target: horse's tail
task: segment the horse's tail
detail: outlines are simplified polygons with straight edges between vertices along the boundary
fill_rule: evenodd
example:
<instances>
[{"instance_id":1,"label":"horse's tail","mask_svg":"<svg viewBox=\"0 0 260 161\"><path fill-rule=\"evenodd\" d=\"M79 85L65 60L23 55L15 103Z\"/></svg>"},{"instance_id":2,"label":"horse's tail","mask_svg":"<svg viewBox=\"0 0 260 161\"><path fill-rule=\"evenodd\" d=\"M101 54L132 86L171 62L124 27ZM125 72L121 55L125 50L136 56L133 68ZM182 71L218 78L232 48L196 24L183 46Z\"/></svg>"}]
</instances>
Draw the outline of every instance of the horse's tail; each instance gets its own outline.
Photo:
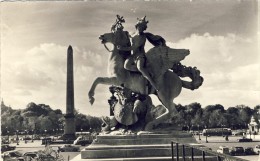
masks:
<instances>
[{"instance_id":1,"label":"horse's tail","mask_svg":"<svg viewBox=\"0 0 260 161\"><path fill-rule=\"evenodd\" d=\"M192 80L191 82L183 80L182 81L182 87L192 90L197 89L201 86L204 80L202 76L200 76L200 71L195 67L187 67L181 64L182 63L176 63L178 64L173 64L175 65L171 68L175 74L176 73L179 77L188 77Z\"/></svg>"}]
</instances>

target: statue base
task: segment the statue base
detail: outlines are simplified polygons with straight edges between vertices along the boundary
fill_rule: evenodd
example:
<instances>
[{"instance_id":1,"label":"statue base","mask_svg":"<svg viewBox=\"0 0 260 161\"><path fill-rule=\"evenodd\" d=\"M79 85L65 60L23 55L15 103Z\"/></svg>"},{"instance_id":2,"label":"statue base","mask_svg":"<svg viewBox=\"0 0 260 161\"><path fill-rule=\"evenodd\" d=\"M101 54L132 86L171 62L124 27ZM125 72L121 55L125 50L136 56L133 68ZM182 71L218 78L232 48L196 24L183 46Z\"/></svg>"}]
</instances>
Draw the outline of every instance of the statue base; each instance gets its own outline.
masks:
<instances>
[{"instance_id":1,"label":"statue base","mask_svg":"<svg viewBox=\"0 0 260 161\"><path fill-rule=\"evenodd\" d=\"M191 144L197 143L194 137L190 134L185 132L179 131L174 131L170 132L140 132L136 134L122 135L116 135L106 134L98 135L95 141L89 146L85 148L81 151L81 159L91 160L108 158L113 160L117 160L119 158L143 158L149 157L151 161L151 157L157 158L159 157L161 161L163 157L171 158L171 141L180 143Z\"/></svg>"}]
</instances>

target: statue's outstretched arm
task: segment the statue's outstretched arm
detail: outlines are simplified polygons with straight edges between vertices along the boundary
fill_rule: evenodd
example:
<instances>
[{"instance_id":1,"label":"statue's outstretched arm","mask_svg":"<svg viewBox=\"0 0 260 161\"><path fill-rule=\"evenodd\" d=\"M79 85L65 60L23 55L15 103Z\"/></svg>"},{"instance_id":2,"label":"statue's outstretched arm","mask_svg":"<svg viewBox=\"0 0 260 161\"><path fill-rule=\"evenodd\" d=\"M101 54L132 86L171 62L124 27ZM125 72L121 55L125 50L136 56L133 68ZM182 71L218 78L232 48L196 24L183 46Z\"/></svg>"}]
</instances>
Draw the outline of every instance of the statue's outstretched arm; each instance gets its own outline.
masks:
<instances>
[{"instance_id":1,"label":"statue's outstretched arm","mask_svg":"<svg viewBox=\"0 0 260 161\"><path fill-rule=\"evenodd\" d=\"M147 32L145 33L146 37L151 44L155 46L161 45L166 46L166 42L164 38L158 35L155 35L151 33Z\"/></svg>"}]
</instances>

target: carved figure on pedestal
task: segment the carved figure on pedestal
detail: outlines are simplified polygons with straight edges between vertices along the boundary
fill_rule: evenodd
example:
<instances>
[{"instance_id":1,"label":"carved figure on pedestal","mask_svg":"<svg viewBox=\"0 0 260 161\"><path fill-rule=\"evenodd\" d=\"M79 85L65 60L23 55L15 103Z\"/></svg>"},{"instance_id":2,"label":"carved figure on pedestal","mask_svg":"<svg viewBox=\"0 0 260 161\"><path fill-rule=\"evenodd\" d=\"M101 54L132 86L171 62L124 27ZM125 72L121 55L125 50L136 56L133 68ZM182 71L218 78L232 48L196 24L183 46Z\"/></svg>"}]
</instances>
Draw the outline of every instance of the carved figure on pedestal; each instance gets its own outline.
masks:
<instances>
[{"instance_id":1,"label":"carved figure on pedestal","mask_svg":"<svg viewBox=\"0 0 260 161\"><path fill-rule=\"evenodd\" d=\"M117 87L121 87L125 93L125 89L131 90L128 94L124 93L120 103L121 109L130 107L130 113L123 112L124 114L121 113L120 117L115 119L120 123L127 125L134 124L134 120L139 118L134 116L139 108L144 108L143 101L138 97L132 97L137 94L147 97L150 94L154 94L158 97L165 109L164 113L151 120L145 124L145 130L151 130L155 126L170 118L172 114L177 113L173 100L180 94L182 87L190 89L197 89L202 83L204 79L200 76L200 72L195 68L187 68L182 65L176 65L188 55L189 55L189 50L183 49L173 49L166 46L165 41L161 36L157 36L150 33L144 33L144 31L148 22L145 18L139 19L136 26L137 34L133 36L132 40L133 44L131 45L129 33L127 31L123 31L123 25L124 21L123 17L117 16L116 23L112 26L111 33L107 33L100 36L101 42L105 45L108 41L114 45L114 49L110 51L108 69L110 77L98 77L93 83L89 92L90 103L93 104L95 99L94 98L95 89L98 84L112 85ZM146 39L147 39L155 46L145 54L144 47ZM179 78L184 76L188 76L192 78L192 82L183 81ZM133 119L123 121L123 116L132 118ZM131 55L131 50L134 53Z\"/></svg>"},{"instance_id":2,"label":"carved figure on pedestal","mask_svg":"<svg viewBox=\"0 0 260 161\"><path fill-rule=\"evenodd\" d=\"M149 96L143 95L142 95L132 92L129 88L111 86L109 89L112 94L112 96L109 100L110 107L113 112L112 116L108 117L104 117L103 120L102 130L105 131L111 131L109 130L113 128L116 129L122 129L126 131L129 130L130 132L135 131L139 131L144 129L144 127L149 120L151 120L149 116L149 112L153 105L151 100ZM136 107L135 104L136 100L137 101L141 102Z\"/></svg>"},{"instance_id":3,"label":"carved figure on pedestal","mask_svg":"<svg viewBox=\"0 0 260 161\"><path fill-rule=\"evenodd\" d=\"M103 120L102 131L108 132L112 129L117 132L120 131L120 134L124 134L129 133L136 132L144 130L146 124L152 121L162 114L167 110L165 107L160 105L156 107L153 105L150 96L146 95L142 95L132 92L129 88L111 86L109 89L112 94L112 98L111 96L109 100L110 108L111 108L113 112L113 116L107 117L103 117ZM135 106L135 101L140 101L139 105Z\"/></svg>"}]
</instances>

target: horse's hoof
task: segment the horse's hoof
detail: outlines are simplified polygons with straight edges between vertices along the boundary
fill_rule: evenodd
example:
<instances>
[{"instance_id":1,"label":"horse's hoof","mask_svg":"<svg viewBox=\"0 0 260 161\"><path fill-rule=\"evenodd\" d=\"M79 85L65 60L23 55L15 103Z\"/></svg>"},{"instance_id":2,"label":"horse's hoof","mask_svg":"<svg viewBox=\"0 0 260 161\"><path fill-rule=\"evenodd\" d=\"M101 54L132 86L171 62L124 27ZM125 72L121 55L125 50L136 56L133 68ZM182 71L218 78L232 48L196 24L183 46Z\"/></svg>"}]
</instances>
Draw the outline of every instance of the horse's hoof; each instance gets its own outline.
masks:
<instances>
[{"instance_id":1,"label":"horse's hoof","mask_svg":"<svg viewBox=\"0 0 260 161\"><path fill-rule=\"evenodd\" d=\"M90 97L89 100L89 101L92 106L95 100L95 98L94 97Z\"/></svg>"},{"instance_id":2,"label":"horse's hoof","mask_svg":"<svg viewBox=\"0 0 260 161\"><path fill-rule=\"evenodd\" d=\"M88 93L89 98L94 96L94 92L90 91Z\"/></svg>"}]
</instances>

